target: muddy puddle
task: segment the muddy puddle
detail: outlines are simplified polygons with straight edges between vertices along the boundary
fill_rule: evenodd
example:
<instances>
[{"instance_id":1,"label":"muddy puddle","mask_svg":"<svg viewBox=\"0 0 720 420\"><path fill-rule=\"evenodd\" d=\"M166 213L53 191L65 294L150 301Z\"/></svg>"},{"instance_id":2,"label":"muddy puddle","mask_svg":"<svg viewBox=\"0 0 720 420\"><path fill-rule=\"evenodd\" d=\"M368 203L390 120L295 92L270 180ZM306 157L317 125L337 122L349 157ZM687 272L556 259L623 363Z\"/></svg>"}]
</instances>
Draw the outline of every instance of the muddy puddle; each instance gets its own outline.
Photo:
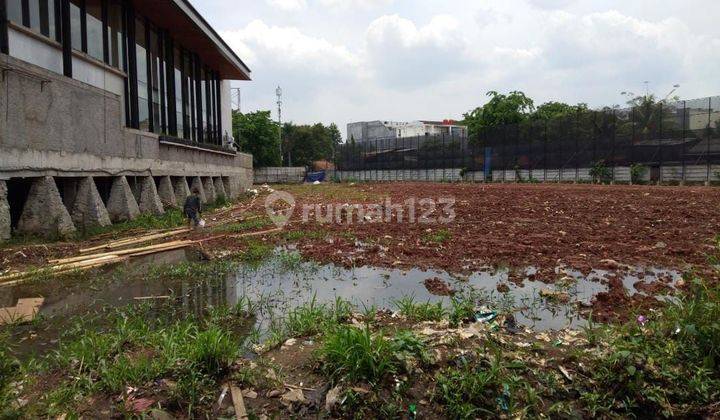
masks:
<instances>
[{"instance_id":1,"label":"muddy puddle","mask_svg":"<svg viewBox=\"0 0 720 420\"><path fill-rule=\"evenodd\" d=\"M62 332L69 327L72 318L94 311L144 302L163 302L172 304L180 313L199 315L209 306L233 305L243 299L259 302L255 328L262 332L275 319L283 316L292 308L313 299L320 303L332 303L338 298L349 300L359 308L395 309L394 300L412 296L416 302L443 302L449 307L451 297L432 294L426 285L428 279L444 284L457 295L472 292L479 303L495 310L513 312L518 323L539 331L583 326L587 322L582 313L596 294L607 291L606 272L597 269L587 276L571 270L558 270L565 280L552 285L530 280L534 269L526 269L527 277L521 287L508 281L508 270L488 270L468 276L456 276L443 271L405 270L369 267L347 268L302 261L298 255L282 251L258 265L244 265L225 277L199 282L191 278L179 280L149 280L141 274L156 266L169 265L199 258L192 251L178 250L133 260L130 267L108 273L91 280L65 282L61 285L52 281L24 284L0 289L0 307L14 306L20 298L44 297L45 301L35 322L14 329L19 354L41 353L53 348ZM623 278L628 294L645 293L639 285L663 281L672 292L674 282L681 278L680 272L651 268L645 268Z\"/></svg>"}]
</instances>

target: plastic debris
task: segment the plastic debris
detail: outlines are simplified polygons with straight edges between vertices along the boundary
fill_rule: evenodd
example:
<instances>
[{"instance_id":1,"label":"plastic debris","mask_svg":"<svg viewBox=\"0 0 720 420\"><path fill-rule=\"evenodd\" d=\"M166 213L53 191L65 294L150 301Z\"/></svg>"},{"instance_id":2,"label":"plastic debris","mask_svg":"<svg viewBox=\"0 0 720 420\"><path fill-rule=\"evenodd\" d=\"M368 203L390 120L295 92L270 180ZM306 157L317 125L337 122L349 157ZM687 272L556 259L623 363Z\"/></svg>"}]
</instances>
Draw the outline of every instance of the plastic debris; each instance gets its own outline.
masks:
<instances>
[{"instance_id":1,"label":"plastic debris","mask_svg":"<svg viewBox=\"0 0 720 420\"><path fill-rule=\"evenodd\" d=\"M342 389L340 386L336 386L336 387L332 389L327 393L325 403L325 408L328 412L332 412L336 405L338 404L340 395L341 395Z\"/></svg>"},{"instance_id":2,"label":"plastic debris","mask_svg":"<svg viewBox=\"0 0 720 420\"><path fill-rule=\"evenodd\" d=\"M417 407L415 404L411 404L408 409L409 416L413 419L417 417Z\"/></svg>"},{"instance_id":3,"label":"plastic debris","mask_svg":"<svg viewBox=\"0 0 720 420\"><path fill-rule=\"evenodd\" d=\"M485 312L480 312L476 313L475 317L477 322L488 323L492 321L496 318L497 318L497 312L495 311L487 311Z\"/></svg>"},{"instance_id":4,"label":"plastic debris","mask_svg":"<svg viewBox=\"0 0 720 420\"><path fill-rule=\"evenodd\" d=\"M641 326L645 326L645 325L648 321L648 320L644 315L640 315L637 317L637 321Z\"/></svg>"},{"instance_id":5,"label":"plastic debris","mask_svg":"<svg viewBox=\"0 0 720 420\"><path fill-rule=\"evenodd\" d=\"M502 395L497 398L496 401L498 405L502 411L509 411L509 399L511 395L509 390L509 386L507 384L503 384L503 391Z\"/></svg>"}]
</instances>

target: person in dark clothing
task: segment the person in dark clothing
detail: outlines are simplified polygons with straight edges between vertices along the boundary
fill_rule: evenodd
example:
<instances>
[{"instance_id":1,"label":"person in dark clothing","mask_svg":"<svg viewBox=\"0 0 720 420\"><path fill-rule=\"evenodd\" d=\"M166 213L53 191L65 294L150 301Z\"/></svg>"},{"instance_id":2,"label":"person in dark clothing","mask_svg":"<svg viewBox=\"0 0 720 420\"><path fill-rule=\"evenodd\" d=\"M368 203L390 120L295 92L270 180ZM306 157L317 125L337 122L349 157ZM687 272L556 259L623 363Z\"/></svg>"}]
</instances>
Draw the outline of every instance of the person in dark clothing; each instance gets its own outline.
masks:
<instances>
[{"instance_id":1,"label":"person in dark clothing","mask_svg":"<svg viewBox=\"0 0 720 420\"><path fill-rule=\"evenodd\" d=\"M183 208L185 216L188 218L188 223L193 227L197 227L200 222L200 216L202 212L202 207L201 203L199 190L197 188L193 188L191 195L187 197Z\"/></svg>"}]
</instances>

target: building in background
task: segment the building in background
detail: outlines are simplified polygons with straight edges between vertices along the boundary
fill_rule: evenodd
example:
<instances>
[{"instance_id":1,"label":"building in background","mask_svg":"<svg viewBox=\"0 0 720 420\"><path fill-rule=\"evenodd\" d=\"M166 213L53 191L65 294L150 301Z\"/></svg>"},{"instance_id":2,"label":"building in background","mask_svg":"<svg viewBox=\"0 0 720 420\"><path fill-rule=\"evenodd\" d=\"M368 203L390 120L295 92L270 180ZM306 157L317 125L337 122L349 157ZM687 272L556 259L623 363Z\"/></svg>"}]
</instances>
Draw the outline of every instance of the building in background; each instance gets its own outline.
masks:
<instances>
[{"instance_id":1,"label":"building in background","mask_svg":"<svg viewBox=\"0 0 720 420\"><path fill-rule=\"evenodd\" d=\"M162 213L165 207L181 204L191 186L200 189L206 202L220 195L234 196L252 182L252 157L233 150L232 134L230 80L250 80L250 70L187 0L0 0L0 67L2 78L0 93L0 133L0 240L8 238L12 230L22 233L62 236L85 228L133 218L143 212Z\"/></svg>"},{"instance_id":2,"label":"building in background","mask_svg":"<svg viewBox=\"0 0 720 420\"><path fill-rule=\"evenodd\" d=\"M467 127L456 124L454 120L434 121L419 120L410 122L373 121L349 123L347 127L347 139L359 143L381 139L400 138L406 138L428 136L467 137Z\"/></svg>"}]
</instances>

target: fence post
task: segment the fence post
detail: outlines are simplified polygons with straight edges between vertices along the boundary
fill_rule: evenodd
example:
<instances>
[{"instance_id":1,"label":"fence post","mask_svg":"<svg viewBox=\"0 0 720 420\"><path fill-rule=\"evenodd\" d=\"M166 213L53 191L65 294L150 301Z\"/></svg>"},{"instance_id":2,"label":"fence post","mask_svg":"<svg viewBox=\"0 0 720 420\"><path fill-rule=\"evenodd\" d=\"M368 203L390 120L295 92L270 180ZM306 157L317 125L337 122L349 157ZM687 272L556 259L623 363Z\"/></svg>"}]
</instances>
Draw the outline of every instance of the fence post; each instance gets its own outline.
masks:
<instances>
[{"instance_id":1,"label":"fence post","mask_svg":"<svg viewBox=\"0 0 720 420\"><path fill-rule=\"evenodd\" d=\"M686 181L686 138L686 128L687 112L686 101L683 101L682 126L682 153L681 157L682 173L681 185L685 185Z\"/></svg>"},{"instance_id":2,"label":"fence post","mask_svg":"<svg viewBox=\"0 0 720 420\"><path fill-rule=\"evenodd\" d=\"M663 181L663 163L662 132L663 126L662 128L663 122L663 104L661 101L659 104L659 120L658 124L659 130L657 134L658 140L658 155L659 169L658 180L657 185L662 185Z\"/></svg>"},{"instance_id":3,"label":"fence post","mask_svg":"<svg viewBox=\"0 0 720 420\"><path fill-rule=\"evenodd\" d=\"M707 143L706 162L707 168L705 185L708 186L710 185L711 175L710 147L711 137L711 131L712 107L712 96L708 100L708 122L706 131L707 135Z\"/></svg>"},{"instance_id":4,"label":"fence post","mask_svg":"<svg viewBox=\"0 0 720 420\"><path fill-rule=\"evenodd\" d=\"M615 145L617 129L617 122L616 111L617 110L613 109L612 116L612 129L611 146L612 168L612 175L611 184L616 184L616 163L617 159L616 154Z\"/></svg>"},{"instance_id":5,"label":"fence post","mask_svg":"<svg viewBox=\"0 0 720 420\"><path fill-rule=\"evenodd\" d=\"M544 123L543 146L543 173L544 171L543 178L543 182L547 182L547 169L548 165L547 158L547 142L548 138L547 135L548 125L548 121L544 119Z\"/></svg>"}]
</instances>

